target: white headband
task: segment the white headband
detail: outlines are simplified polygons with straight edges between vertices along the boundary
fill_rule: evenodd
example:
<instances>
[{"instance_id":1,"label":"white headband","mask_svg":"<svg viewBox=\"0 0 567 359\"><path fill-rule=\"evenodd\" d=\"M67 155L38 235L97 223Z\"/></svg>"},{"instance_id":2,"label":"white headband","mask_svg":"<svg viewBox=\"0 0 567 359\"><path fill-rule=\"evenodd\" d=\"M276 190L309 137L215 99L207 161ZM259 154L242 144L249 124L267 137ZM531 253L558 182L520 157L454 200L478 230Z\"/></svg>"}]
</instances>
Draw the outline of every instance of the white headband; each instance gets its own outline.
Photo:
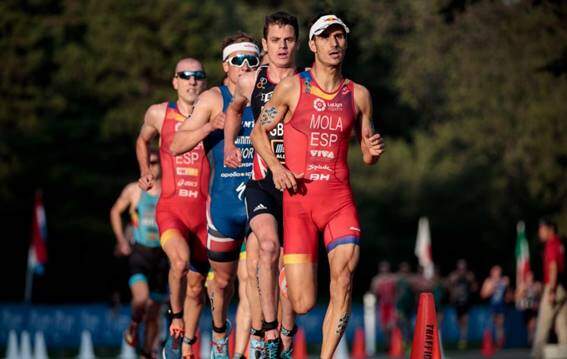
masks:
<instances>
[{"instance_id":1,"label":"white headband","mask_svg":"<svg viewBox=\"0 0 567 359\"><path fill-rule=\"evenodd\" d=\"M259 49L257 45L253 43L249 42L240 42L238 43L234 43L225 47L223 50L223 62L226 61L230 54L234 52L243 51L251 51L256 53L256 55L259 55Z\"/></svg>"}]
</instances>

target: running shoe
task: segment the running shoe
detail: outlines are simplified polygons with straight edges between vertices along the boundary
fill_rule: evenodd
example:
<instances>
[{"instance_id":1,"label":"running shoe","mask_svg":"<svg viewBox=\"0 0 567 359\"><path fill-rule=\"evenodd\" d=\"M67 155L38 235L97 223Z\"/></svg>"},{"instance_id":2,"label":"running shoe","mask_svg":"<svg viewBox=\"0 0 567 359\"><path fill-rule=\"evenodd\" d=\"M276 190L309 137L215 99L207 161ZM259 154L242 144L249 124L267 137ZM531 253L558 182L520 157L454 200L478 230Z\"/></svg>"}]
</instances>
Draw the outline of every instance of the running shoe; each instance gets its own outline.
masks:
<instances>
[{"instance_id":1,"label":"running shoe","mask_svg":"<svg viewBox=\"0 0 567 359\"><path fill-rule=\"evenodd\" d=\"M181 359L182 352L181 351L181 345L182 339L181 337L176 339L174 339L168 332L168 334L164 347L162 351L162 355L163 359Z\"/></svg>"},{"instance_id":2,"label":"running shoe","mask_svg":"<svg viewBox=\"0 0 567 359\"><path fill-rule=\"evenodd\" d=\"M123 334L125 342L130 346L136 348L138 341L138 323L136 323L132 321L129 326L127 330Z\"/></svg>"},{"instance_id":3,"label":"running shoe","mask_svg":"<svg viewBox=\"0 0 567 359\"><path fill-rule=\"evenodd\" d=\"M280 342L279 338L277 339L267 340L265 343L265 351L264 349L265 357L267 359L277 359L279 358L280 346Z\"/></svg>"},{"instance_id":4,"label":"running shoe","mask_svg":"<svg viewBox=\"0 0 567 359\"><path fill-rule=\"evenodd\" d=\"M249 346L250 353L249 351L249 359L264 359L264 356L265 344L263 340L252 339L251 337L250 341Z\"/></svg>"},{"instance_id":5,"label":"running shoe","mask_svg":"<svg viewBox=\"0 0 567 359\"><path fill-rule=\"evenodd\" d=\"M280 357L282 359L292 359L293 348L292 347L288 348L288 349L281 352Z\"/></svg>"},{"instance_id":6,"label":"running shoe","mask_svg":"<svg viewBox=\"0 0 567 359\"><path fill-rule=\"evenodd\" d=\"M211 344L211 352L210 359L229 359L229 352L228 343L231 330L231 322L227 318L226 325L226 329L225 336L220 339L216 339L212 335Z\"/></svg>"}]
</instances>

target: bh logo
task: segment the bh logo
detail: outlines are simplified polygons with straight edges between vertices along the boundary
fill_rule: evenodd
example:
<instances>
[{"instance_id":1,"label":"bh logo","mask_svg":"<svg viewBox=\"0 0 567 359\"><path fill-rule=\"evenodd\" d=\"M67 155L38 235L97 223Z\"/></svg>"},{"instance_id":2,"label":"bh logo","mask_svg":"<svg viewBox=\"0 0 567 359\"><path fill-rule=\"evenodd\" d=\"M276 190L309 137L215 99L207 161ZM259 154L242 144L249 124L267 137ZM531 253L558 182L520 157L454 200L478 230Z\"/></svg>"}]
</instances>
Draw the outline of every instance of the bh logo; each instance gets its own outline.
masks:
<instances>
[{"instance_id":1,"label":"bh logo","mask_svg":"<svg viewBox=\"0 0 567 359\"><path fill-rule=\"evenodd\" d=\"M319 98L316 98L313 102L313 106L316 111L321 112L325 110L326 109L326 105L325 101Z\"/></svg>"}]
</instances>

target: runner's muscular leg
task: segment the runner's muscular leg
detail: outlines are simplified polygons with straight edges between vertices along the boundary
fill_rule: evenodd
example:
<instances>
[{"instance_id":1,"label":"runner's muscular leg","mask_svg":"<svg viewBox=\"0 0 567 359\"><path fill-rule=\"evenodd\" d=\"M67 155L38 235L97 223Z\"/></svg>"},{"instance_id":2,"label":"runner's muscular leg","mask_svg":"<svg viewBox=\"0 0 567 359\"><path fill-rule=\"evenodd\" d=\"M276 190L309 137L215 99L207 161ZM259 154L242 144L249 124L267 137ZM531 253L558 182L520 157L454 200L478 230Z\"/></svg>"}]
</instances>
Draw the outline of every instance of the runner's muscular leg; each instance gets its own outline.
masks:
<instances>
[{"instance_id":1,"label":"runner's muscular leg","mask_svg":"<svg viewBox=\"0 0 567 359\"><path fill-rule=\"evenodd\" d=\"M141 322L144 316L146 310L146 306L149 299L149 288L148 284L146 280L140 280L132 283L130 287L132 298L131 304L132 308L132 320L137 323Z\"/></svg>"},{"instance_id":2,"label":"runner's muscular leg","mask_svg":"<svg viewBox=\"0 0 567 359\"><path fill-rule=\"evenodd\" d=\"M292 308L291 302L289 300L286 293L284 296L281 289L279 292L279 300L281 308L281 319L280 317L281 326L286 329L292 331L295 325L295 314ZM280 335L284 351L289 349L292 344L292 337L284 335ZM279 267L281 271L283 268L283 251L281 249L280 251ZM285 275L285 271L283 274Z\"/></svg>"},{"instance_id":3,"label":"runner's muscular leg","mask_svg":"<svg viewBox=\"0 0 567 359\"><path fill-rule=\"evenodd\" d=\"M204 287L205 277L203 274L190 270L187 274L187 283L186 294L184 304L184 309L185 337L188 338L195 338L196 333L200 316L204 302ZM183 355L190 354L192 353L192 347L183 342L182 351Z\"/></svg>"},{"instance_id":4,"label":"runner's muscular leg","mask_svg":"<svg viewBox=\"0 0 567 359\"><path fill-rule=\"evenodd\" d=\"M144 344L142 349L148 353L152 352L155 346L158 335L159 330L159 315L161 304L151 299L147 303L145 321L145 339Z\"/></svg>"},{"instance_id":5,"label":"runner's muscular leg","mask_svg":"<svg viewBox=\"0 0 567 359\"><path fill-rule=\"evenodd\" d=\"M258 278L259 252L260 253L259 242L254 233L251 233L248 238L246 245L246 257L247 283L246 292L250 306L251 322L252 328L259 330L262 330L262 321L263 317L260 299L260 292Z\"/></svg>"},{"instance_id":6,"label":"runner's muscular leg","mask_svg":"<svg viewBox=\"0 0 567 359\"><path fill-rule=\"evenodd\" d=\"M359 246L355 244L344 244L336 247L328 253L331 280L330 283L330 300L327 312L325 316L323 327L323 340L321 352L321 358L331 358L347 326L350 316L351 310L352 290L353 274L358 262L359 256Z\"/></svg>"},{"instance_id":7,"label":"runner's muscular leg","mask_svg":"<svg viewBox=\"0 0 567 359\"><path fill-rule=\"evenodd\" d=\"M247 256L239 259L237 271L239 299L236 316L236 328L234 352L245 356L249 337L249 333L251 317L250 306L247 290L248 283L251 279L248 275L246 265L248 260Z\"/></svg>"},{"instance_id":8,"label":"runner's muscular leg","mask_svg":"<svg viewBox=\"0 0 567 359\"><path fill-rule=\"evenodd\" d=\"M280 248L278 236L278 227L277 222L273 215L267 213L263 213L251 218L250 225L259 243L259 249L258 272L257 272L261 306L263 317L266 322L272 322L277 320L277 303L276 299L277 277L277 271ZM270 330L266 332L266 339L275 339L278 334L276 330Z\"/></svg>"},{"instance_id":9,"label":"runner's muscular leg","mask_svg":"<svg viewBox=\"0 0 567 359\"><path fill-rule=\"evenodd\" d=\"M313 308L316 303L317 295L317 263L288 263L285 264L285 272L288 290L288 297L291 303L294 312L300 314L305 314Z\"/></svg>"},{"instance_id":10,"label":"runner's muscular leg","mask_svg":"<svg viewBox=\"0 0 567 359\"><path fill-rule=\"evenodd\" d=\"M225 262L209 261L214 272L214 283L211 287L210 294L211 299L213 323L217 327L223 327L226 322L228 309L234 290L234 281L237 268L237 261ZM223 333L218 333L213 331L214 338L219 339L223 338L225 334Z\"/></svg>"},{"instance_id":11,"label":"runner's muscular leg","mask_svg":"<svg viewBox=\"0 0 567 359\"><path fill-rule=\"evenodd\" d=\"M162 246L170 262L170 268L168 277L170 290L170 302L173 313L182 312L184 300L186 293L186 286L189 258L189 248L185 239L177 229L169 229L162 234L161 238ZM182 319L173 319L170 328L170 334L176 338L182 335L184 328L184 324Z\"/></svg>"}]
</instances>

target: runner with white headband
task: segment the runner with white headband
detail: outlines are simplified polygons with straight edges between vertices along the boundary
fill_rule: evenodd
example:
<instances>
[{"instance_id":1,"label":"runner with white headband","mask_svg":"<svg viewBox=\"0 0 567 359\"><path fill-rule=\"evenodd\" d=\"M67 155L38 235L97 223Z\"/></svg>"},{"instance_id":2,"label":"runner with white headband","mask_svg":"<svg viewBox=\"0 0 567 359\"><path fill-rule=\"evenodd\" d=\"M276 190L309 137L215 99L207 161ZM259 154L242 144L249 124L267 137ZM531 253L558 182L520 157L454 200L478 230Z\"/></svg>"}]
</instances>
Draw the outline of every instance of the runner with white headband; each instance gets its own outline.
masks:
<instances>
[{"instance_id":1,"label":"runner with white headband","mask_svg":"<svg viewBox=\"0 0 567 359\"><path fill-rule=\"evenodd\" d=\"M236 142L243 155L242 164L236 168L224 167L224 114L231 101L236 88L236 84L240 76L255 69L260 64L259 50L252 37L241 33L226 38L222 46L223 71L227 74L223 85L214 87L203 93L200 97L190 119L184 122L175 136L170 148L172 153L177 154L189 151L203 141L212 166L209 203L207 208L208 230L207 250L214 277L209 293L212 307L213 327L211 358L228 359L228 340L231 328L227 318L227 312L233 292L233 287L241 245L244 238L247 221L243 194L247 181L251 178L253 151L249 138L254 122L253 115L249 106L245 109L242 119L242 125Z\"/></svg>"}]
</instances>

